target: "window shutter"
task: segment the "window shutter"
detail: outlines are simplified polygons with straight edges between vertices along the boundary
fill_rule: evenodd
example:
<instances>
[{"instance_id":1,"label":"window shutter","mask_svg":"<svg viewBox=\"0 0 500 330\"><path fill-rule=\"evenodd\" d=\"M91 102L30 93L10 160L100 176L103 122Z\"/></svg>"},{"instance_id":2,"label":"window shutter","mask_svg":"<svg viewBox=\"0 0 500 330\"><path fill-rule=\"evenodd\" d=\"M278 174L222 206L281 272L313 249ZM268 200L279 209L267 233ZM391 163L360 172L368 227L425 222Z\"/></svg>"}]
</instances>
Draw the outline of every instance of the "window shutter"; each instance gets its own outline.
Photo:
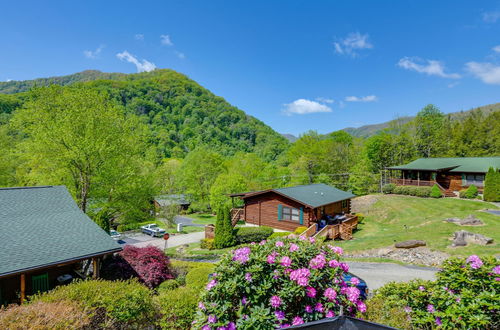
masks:
<instances>
[{"instance_id":1,"label":"window shutter","mask_svg":"<svg viewBox=\"0 0 500 330\"><path fill-rule=\"evenodd\" d=\"M303 224L303 220L304 216L303 207L301 207L300 210L300 216L299 214L300 220L300 224Z\"/></svg>"},{"instance_id":2,"label":"window shutter","mask_svg":"<svg viewBox=\"0 0 500 330\"><path fill-rule=\"evenodd\" d=\"M466 184L466 177L465 173L462 173L462 186L465 186Z\"/></svg>"},{"instance_id":3,"label":"window shutter","mask_svg":"<svg viewBox=\"0 0 500 330\"><path fill-rule=\"evenodd\" d=\"M283 208L281 204L279 204L278 207L278 221L281 221L282 219L282 208Z\"/></svg>"}]
</instances>

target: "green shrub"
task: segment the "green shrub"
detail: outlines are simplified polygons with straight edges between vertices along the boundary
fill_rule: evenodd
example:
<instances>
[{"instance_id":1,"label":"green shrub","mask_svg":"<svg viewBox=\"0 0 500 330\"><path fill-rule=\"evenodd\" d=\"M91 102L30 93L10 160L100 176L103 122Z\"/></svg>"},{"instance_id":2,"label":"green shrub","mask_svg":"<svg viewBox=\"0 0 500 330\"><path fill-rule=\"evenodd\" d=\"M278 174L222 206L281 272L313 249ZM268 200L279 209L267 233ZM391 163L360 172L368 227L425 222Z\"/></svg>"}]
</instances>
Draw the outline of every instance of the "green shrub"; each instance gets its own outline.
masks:
<instances>
[{"instance_id":1,"label":"green shrub","mask_svg":"<svg viewBox=\"0 0 500 330\"><path fill-rule=\"evenodd\" d=\"M471 185L465 190L460 191L460 198L472 199L477 198L477 197L479 193L478 189L475 185Z\"/></svg>"},{"instance_id":2,"label":"green shrub","mask_svg":"<svg viewBox=\"0 0 500 330\"><path fill-rule=\"evenodd\" d=\"M158 292L163 291L167 291L175 289L179 287L180 285L179 281L178 281L175 279L171 279L163 282L157 287Z\"/></svg>"},{"instance_id":3,"label":"green shrub","mask_svg":"<svg viewBox=\"0 0 500 330\"><path fill-rule=\"evenodd\" d=\"M290 232L274 232L267 238L270 239L278 237L284 237L289 235L293 233Z\"/></svg>"},{"instance_id":4,"label":"green shrub","mask_svg":"<svg viewBox=\"0 0 500 330\"><path fill-rule=\"evenodd\" d=\"M385 184L382 188L382 192L385 194L392 194L394 191L396 187L396 185L392 183L388 183L390 184Z\"/></svg>"},{"instance_id":5,"label":"green shrub","mask_svg":"<svg viewBox=\"0 0 500 330\"><path fill-rule=\"evenodd\" d=\"M293 233L297 235L299 235L303 233L303 232L307 230L307 227L303 226L300 226L296 228Z\"/></svg>"},{"instance_id":6,"label":"green shrub","mask_svg":"<svg viewBox=\"0 0 500 330\"><path fill-rule=\"evenodd\" d=\"M414 196L426 198L430 197L432 190L432 188L430 187L415 187L417 188L415 192L416 192L416 195Z\"/></svg>"},{"instance_id":7,"label":"green shrub","mask_svg":"<svg viewBox=\"0 0 500 330\"><path fill-rule=\"evenodd\" d=\"M358 218L358 223L362 223L365 218L365 216L361 213L357 213L355 214Z\"/></svg>"},{"instance_id":8,"label":"green shrub","mask_svg":"<svg viewBox=\"0 0 500 330\"><path fill-rule=\"evenodd\" d=\"M200 242L200 248L205 249L211 250L216 248L215 247L214 239L210 239L210 238L208 239L202 239Z\"/></svg>"},{"instance_id":9,"label":"green shrub","mask_svg":"<svg viewBox=\"0 0 500 330\"><path fill-rule=\"evenodd\" d=\"M430 196L432 192L432 188L431 187L421 186L396 186L393 191L394 194L407 195L412 196L423 197L425 198Z\"/></svg>"},{"instance_id":10,"label":"green shrub","mask_svg":"<svg viewBox=\"0 0 500 330\"><path fill-rule=\"evenodd\" d=\"M266 239L273 234L273 229L269 227L263 226L258 227L240 227L236 229L236 238L237 244L242 244L254 242L259 242Z\"/></svg>"},{"instance_id":11,"label":"green shrub","mask_svg":"<svg viewBox=\"0 0 500 330\"><path fill-rule=\"evenodd\" d=\"M231 222L231 212L228 206L223 206L217 213L217 219L216 223L215 232L214 246L219 249L230 247L236 245L236 240L235 236L234 229Z\"/></svg>"},{"instance_id":12,"label":"green shrub","mask_svg":"<svg viewBox=\"0 0 500 330\"><path fill-rule=\"evenodd\" d=\"M213 273L216 265L207 266L195 268L189 271L186 276L186 286L194 289L201 290L207 284L209 279L209 275Z\"/></svg>"},{"instance_id":13,"label":"green shrub","mask_svg":"<svg viewBox=\"0 0 500 330\"><path fill-rule=\"evenodd\" d=\"M480 258L474 255L466 259L452 258L443 262L442 268L436 275L437 280L425 282L419 281L413 281L406 283L390 283L377 290L373 298L368 301L368 309L367 320L373 321L401 328L428 329L438 326L449 329L498 329L500 325L500 314L495 306L498 306L498 279L500 272L500 267L497 260L493 257L486 257ZM405 310L406 317L410 325L407 324L399 311Z\"/></svg>"},{"instance_id":14,"label":"green shrub","mask_svg":"<svg viewBox=\"0 0 500 330\"><path fill-rule=\"evenodd\" d=\"M152 292L136 280L120 281L90 280L78 281L65 286L60 286L49 292L31 297L33 301L47 302L70 301L78 303L84 307L102 314L101 324L118 324L122 327L144 326L149 324L154 321L156 310L152 297Z\"/></svg>"},{"instance_id":15,"label":"green shrub","mask_svg":"<svg viewBox=\"0 0 500 330\"><path fill-rule=\"evenodd\" d=\"M430 197L435 198L439 198L443 197L442 191L440 189L437 184L434 184L432 187L430 195Z\"/></svg>"},{"instance_id":16,"label":"green shrub","mask_svg":"<svg viewBox=\"0 0 500 330\"><path fill-rule=\"evenodd\" d=\"M484 189L483 200L491 202L500 202L500 170L490 167L485 177L484 185Z\"/></svg>"},{"instance_id":17,"label":"green shrub","mask_svg":"<svg viewBox=\"0 0 500 330\"><path fill-rule=\"evenodd\" d=\"M0 309L0 329L35 329L39 330L46 329L76 329L91 328L91 316L78 303L69 301L47 302L42 302L38 302L20 305L13 305L6 309Z\"/></svg>"},{"instance_id":18,"label":"green shrub","mask_svg":"<svg viewBox=\"0 0 500 330\"><path fill-rule=\"evenodd\" d=\"M157 300L161 314L159 325L164 329L190 329L197 309L197 305L199 297L199 290L188 287L180 287L170 291L161 292L157 298Z\"/></svg>"}]
</instances>

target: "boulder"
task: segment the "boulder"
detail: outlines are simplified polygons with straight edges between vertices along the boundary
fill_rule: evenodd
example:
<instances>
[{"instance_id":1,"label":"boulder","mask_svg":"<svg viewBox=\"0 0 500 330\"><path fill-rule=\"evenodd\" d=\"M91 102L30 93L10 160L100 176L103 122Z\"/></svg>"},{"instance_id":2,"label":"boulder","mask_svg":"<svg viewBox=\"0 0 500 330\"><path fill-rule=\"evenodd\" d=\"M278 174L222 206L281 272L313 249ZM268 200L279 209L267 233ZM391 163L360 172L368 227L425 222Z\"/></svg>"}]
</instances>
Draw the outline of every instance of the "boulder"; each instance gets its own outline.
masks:
<instances>
[{"instance_id":1,"label":"boulder","mask_svg":"<svg viewBox=\"0 0 500 330\"><path fill-rule=\"evenodd\" d=\"M398 248L403 248L407 249L412 248L423 246L426 246L426 242L422 240L410 240L406 241L395 243L395 247Z\"/></svg>"},{"instance_id":2,"label":"boulder","mask_svg":"<svg viewBox=\"0 0 500 330\"><path fill-rule=\"evenodd\" d=\"M469 215L469 216L463 219L460 223L460 225L465 226L463 225L474 226L483 225L484 223L473 215Z\"/></svg>"},{"instance_id":3,"label":"boulder","mask_svg":"<svg viewBox=\"0 0 500 330\"><path fill-rule=\"evenodd\" d=\"M461 219L457 218L448 218L444 220L444 221L452 223L460 223L461 221Z\"/></svg>"},{"instance_id":4,"label":"boulder","mask_svg":"<svg viewBox=\"0 0 500 330\"><path fill-rule=\"evenodd\" d=\"M461 230L456 232L455 231L452 246L465 246L468 244L472 244L485 245L489 244L493 242L493 239L480 234L473 233L463 230Z\"/></svg>"}]
</instances>

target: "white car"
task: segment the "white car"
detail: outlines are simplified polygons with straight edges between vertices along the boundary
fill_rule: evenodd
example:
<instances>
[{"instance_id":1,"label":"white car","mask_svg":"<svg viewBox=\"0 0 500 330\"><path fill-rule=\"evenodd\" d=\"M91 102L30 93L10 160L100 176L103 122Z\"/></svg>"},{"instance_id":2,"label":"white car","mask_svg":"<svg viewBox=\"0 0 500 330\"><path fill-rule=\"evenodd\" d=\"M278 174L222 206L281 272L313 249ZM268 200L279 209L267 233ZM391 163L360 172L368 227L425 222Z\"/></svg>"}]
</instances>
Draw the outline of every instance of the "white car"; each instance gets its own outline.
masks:
<instances>
[{"instance_id":1,"label":"white car","mask_svg":"<svg viewBox=\"0 0 500 330\"><path fill-rule=\"evenodd\" d=\"M166 230L159 227L155 224L147 224L149 225L141 226L141 231L146 234L153 236L159 237L163 236L166 232Z\"/></svg>"},{"instance_id":2,"label":"white car","mask_svg":"<svg viewBox=\"0 0 500 330\"><path fill-rule=\"evenodd\" d=\"M121 238L121 234L115 230L110 230L109 235L115 240L120 240Z\"/></svg>"}]
</instances>

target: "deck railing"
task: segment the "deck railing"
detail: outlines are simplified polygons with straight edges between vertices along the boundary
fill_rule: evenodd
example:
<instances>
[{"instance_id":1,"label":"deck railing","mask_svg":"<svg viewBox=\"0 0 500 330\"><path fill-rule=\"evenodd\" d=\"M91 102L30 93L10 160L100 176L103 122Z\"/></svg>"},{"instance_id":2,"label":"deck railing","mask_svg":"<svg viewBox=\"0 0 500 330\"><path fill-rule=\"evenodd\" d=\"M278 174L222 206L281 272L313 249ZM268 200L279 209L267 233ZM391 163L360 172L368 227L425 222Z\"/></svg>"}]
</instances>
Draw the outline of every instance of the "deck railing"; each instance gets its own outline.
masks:
<instances>
[{"instance_id":1,"label":"deck railing","mask_svg":"<svg viewBox=\"0 0 500 330\"><path fill-rule=\"evenodd\" d=\"M437 183L436 182L436 181L416 180L411 179L407 179L393 178L392 180L391 178L391 183L393 183L397 185L401 185L420 186L432 186Z\"/></svg>"},{"instance_id":2,"label":"deck railing","mask_svg":"<svg viewBox=\"0 0 500 330\"><path fill-rule=\"evenodd\" d=\"M231 222L233 227L239 222L237 221L243 220L244 214L244 209L242 208L232 208L231 211Z\"/></svg>"}]
</instances>

